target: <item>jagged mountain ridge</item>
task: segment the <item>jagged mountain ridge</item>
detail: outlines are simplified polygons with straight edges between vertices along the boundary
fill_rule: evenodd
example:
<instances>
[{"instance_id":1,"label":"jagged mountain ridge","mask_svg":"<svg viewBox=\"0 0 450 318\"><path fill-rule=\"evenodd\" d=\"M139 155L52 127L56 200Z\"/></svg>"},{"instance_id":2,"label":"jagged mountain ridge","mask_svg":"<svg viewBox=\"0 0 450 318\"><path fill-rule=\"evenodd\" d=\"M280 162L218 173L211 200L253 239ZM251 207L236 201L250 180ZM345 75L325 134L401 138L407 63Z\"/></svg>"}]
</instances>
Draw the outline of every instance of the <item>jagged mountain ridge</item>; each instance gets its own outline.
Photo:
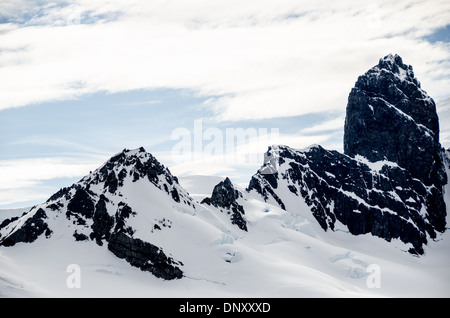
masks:
<instances>
[{"instance_id":1,"label":"jagged mountain ridge","mask_svg":"<svg viewBox=\"0 0 450 318\"><path fill-rule=\"evenodd\" d=\"M212 189L211 195L200 202L193 199L168 169L142 148L133 150L126 149L114 156L99 168L70 187L62 189L49 198L46 202L33 208L21 217L5 220L0 226L0 245L7 246L69 236L71 240L106 247L109 252L130 264L159 278L170 280L186 277L185 267L189 267L188 276L195 272L195 262L202 262L199 258L191 255L201 245L210 257L218 245L232 245L239 240L244 242L259 234L258 220L267 212L268 219L276 211L275 221L281 223L281 227L310 234L309 223L301 218L309 213L324 231L344 230L354 235L371 234L388 241L398 238L407 245L411 253L423 254L425 245L445 230L445 203L442 197L442 186L447 179L442 176L439 164L433 165L434 177L429 173L423 177L385 156L381 157L364 157L362 149L342 154L316 146L303 150L297 150L284 146L271 146L266 155L267 160L251 180L247 189L239 191L227 177ZM356 105L363 109L355 119L359 124L376 127L379 121L361 120L375 118L377 113L386 114L385 108L398 113L410 124L414 121L399 112L397 108L385 103L370 105L370 94L366 94L361 103L348 108L346 123L346 136L356 129L351 125L353 111L358 112ZM240 262L245 254L227 246L223 259L228 263ZM435 139L439 131L432 137L425 120L414 128L422 134L416 141ZM381 60L377 68L387 61L401 62L394 55ZM354 99L351 92L348 104ZM179 250L179 243L186 247ZM372 113L365 117L367 109ZM382 99L378 93L376 100ZM437 156L442 159L442 151Z\"/></svg>"},{"instance_id":2,"label":"jagged mountain ridge","mask_svg":"<svg viewBox=\"0 0 450 318\"><path fill-rule=\"evenodd\" d=\"M223 181L219 182L213 189L211 197L207 197L200 202L204 204L212 205L216 207L225 209L227 214L230 214L230 217L232 224L236 224L241 230L248 231L246 222L244 218L245 212L243 206L238 203L237 200L239 198L243 198L243 194L238 189L237 191L229 178L228 177Z\"/></svg>"},{"instance_id":3,"label":"jagged mountain ridge","mask_svg":"<svg viewBox=\"0 0 450 318\"><path fill-rule=\"evenodd\" d=\"M156 276L166 279L181 278L182 273L178 266L180 264L172 258L166 256L162 249L139 238L142 230L132 221L138 214L129 199L130 187L135 188L140 183L144 186L150 187L180 209L194 214L197 204L178 183L178 179L174 176L150 154L146 152L144 148L133 150L126 149L109 159L105 164L70 187L62 189L50 197L44 204L34 207L20 218L6 220L0 227L0 244L4 246L12 246L21 242L31 243L44 233L47 238L52 238L53 232L59 231L58 235L70 233L76 241L94 240L100 246L106 243L110 251L118 257L126 259L131 265L138 267L142 270L151 272ZM155 219L149 224L145 224L152 230L171 225L167 219ZM49 226L57 219L65 219L65 225Z\"/></svg>"},{"instance_id":4,"label":"jagged mountain ridge","mask_svg":"<svg viewBox=\"0 0 450 318\"><path fill-rule=\"evenodd\" d=\"M404 64L400 56L391 54L379 60L378 64L357 79L354 87L349 94L344 131L344 153L350 156L360 155L372 162L386 160L398 163L402 167L408 170L414 178L421 180L426 186L433 185L440 187L447 183L446 175L442 160L442 148L439 142L439 123L434 100L422 89L420 83L414 76L412 66Z\"/></svg>"},{"instance_id":5,"label":"jagged mountain ridge","mask_svg":"<svg viewBox=\"0 0 450 318\"><path fill-rule=\"evenodd\" d=\"M285 201L297 202L305 200L310 207L314 216L324 230L333 229L338 220L354 235L369 233L390 241L395 238L412 244L411 253L424 254L423 246L430 239L435 239L438 232L442 233L446 228L446 206L444 201L443 188L447 181L447 176L443 162L444 152L439 142L439 126L435 103L420 86L419 82L414 76L412 66L405 65L400 56L390 54L380 59L378 64L359 77L349 95L344 130L344 154L326 150L317 145L304 150L295 150L288 147L271 147L266 154L267 159L263 167L252 178L248 188L261 194L265 200L271 200L284 209L295 211L295 204L288 205Z\"/></svg>"},{"instance_id":6,"label":"jagged mountain ridge","mask_svg":"<svg viewBox=\"0 0 450 318\"><path fill-rule=\"evenodd\" d=\"M235 232L247 232L246 221L242 216L244 209L238 202L244 200L242 192L237 190L228 178L219 186L206 203L202 204L192 198L180 184L177 178L153 156L142 147L134 150L126 149L110 158L107 162L72 186L61 189L42 204L35 206L21 216L7 219L0 226L0 246L11 247L21 243L32 243L41 239L49 239L65 237L78 242L92 242L102 247L106 246L109 252L133 266L166 280L179 279L183 277L184 260L172 257L171 252L178 237L187 237L187 252L193 243L205 241L211 233L219 234L225 232L227 242L238 236Z\"/></svg>"},{"instance_id":7,"label":"jagged mountain ridge","mask_svg":"<svg viewBox=\"0 0 450 318\"><path fill-rule=\"evenodd\" d=\"M276 174L264 174L258 173L253 176L248 189L260 193L265 200L293 213L305 201L311 209L312 214L324 230L336 230L338 221L344 225L351 234L356 235L370 233L386 240L399 239L405 243L412 243L410 253L423 254L423 245L427 243L427 237L436 238L436 230L426 217L428 189L421 183L414 180L408 172L395 163L386 161L373 164L362 158L355 159L335 151L329 151L319 146L314 146L304 150L297 150L282 145L268 149L267 157L275 158L279 164ZM271 165L271 160L264 166Z\"/></svg>"}]
</instances>

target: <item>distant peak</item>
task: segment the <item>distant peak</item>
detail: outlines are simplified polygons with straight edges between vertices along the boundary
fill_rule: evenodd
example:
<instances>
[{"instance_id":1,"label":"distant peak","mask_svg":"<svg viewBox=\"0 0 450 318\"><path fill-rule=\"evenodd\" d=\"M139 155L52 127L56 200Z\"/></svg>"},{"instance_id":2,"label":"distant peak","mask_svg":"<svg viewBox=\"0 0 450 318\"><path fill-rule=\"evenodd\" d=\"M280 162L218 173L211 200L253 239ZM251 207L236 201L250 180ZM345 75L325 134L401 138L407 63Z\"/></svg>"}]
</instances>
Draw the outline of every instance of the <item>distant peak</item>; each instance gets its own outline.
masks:
<instances>
[{"instance_id":1,"label":"distant peak","mask_svg":"<svg viewBox=\"0 0 450 318\"><path fill-rule=\"evenodd\" d=\"M148 152L143 148L145 147L139 147L141 148L131 149L131 150L126 148L124 149L123 149L122 153L128 155L142 154L146 154Z\"/></svg>"},{"instance_id":2,"label":"distant peak","mask_svg":"<svg viewBox=\"0 0 450 318\"><path fill-rule=\"evenodd\" d=\"M223 184L228 185L234 186L233 185L231 181L228 177L226 177L223 182Z\"/></svg>"},{"instance_id":3,"label":"distant peak","mask_svg":"<svg viewBox=\"0 0 450 318\"><path fill-rule=\"evenodd\" d=\"M147 152L143 147L138 148L134 149L129 149L125 148L120 152L111 157L108 161L110 163L116 163L120 164L124 162L126 160L130 160L133 158L139 158L143 160L152 159L155 161L157 161L152 154Z\"/></svg>"}]
</instances>

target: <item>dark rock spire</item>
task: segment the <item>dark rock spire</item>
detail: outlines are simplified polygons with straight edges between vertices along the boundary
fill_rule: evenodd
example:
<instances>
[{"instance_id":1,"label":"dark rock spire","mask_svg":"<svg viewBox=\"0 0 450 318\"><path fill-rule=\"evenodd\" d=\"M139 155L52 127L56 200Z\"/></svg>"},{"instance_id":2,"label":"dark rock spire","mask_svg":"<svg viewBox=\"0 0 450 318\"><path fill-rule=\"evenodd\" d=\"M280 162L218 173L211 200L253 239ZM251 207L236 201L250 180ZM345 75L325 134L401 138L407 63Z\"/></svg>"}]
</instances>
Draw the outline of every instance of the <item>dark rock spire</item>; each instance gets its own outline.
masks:
<instances>
[{"instance_id":1,"label":"dark rock spire","mask_svg":"<svg viewBox=\"0 0 450 318\"><path fill-rule=\"evenodd\" d=\"M405 65L400 56L391 54L379 60L378 64L359 77L349 95L346 116L344 132L344 153L353 157L359 154L372 162L386 160L398 163L402 167L410 171L413 177L419 179L427 185L443 185L446 181L446 175L443 165L439 140L439 126L435 103L420 86L419 82L414 76L412 66Z\"/></svg>"}]
</instances>

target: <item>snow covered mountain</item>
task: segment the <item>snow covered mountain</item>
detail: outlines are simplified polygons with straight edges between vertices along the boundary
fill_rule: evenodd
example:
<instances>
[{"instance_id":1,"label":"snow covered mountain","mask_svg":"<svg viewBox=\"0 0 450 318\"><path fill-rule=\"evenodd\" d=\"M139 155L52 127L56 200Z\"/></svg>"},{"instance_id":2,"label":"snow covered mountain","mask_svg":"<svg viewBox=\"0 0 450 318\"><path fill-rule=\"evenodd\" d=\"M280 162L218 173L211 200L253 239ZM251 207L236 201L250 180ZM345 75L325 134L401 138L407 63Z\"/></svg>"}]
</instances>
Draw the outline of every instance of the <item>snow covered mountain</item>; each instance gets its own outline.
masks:
<instances>
[{"instance_id":1,"label":"snow covered mountain","mask_svg":"<svg viewBox=\"0 0 450 318\"><path fill-rule=\"evenodd\" d=\"M193 214L196 204L183 188L178 185L178 180L150 154L141 148L133 151L125 150L113 157L98 169L70 187L62 189L49 198L45 204L34 207L22 217L5 220L1 226L0 240L2 246L12 246L21 242L32 243L42 235L47 238L71 235L75 241L94 241L100 246L107 242L108 249L116 256L143 270L152 272L155 276L167 279L180 278L182 274L176 261L165 255L162 249L140 239L150 231L161 230L161 227L170 227L170 223L164 211L174 209ZM151 202L142 202L143 193L152 197ZM137 215L136 209L147 212L145 216ZM148 213L149 209L157 212Z\"/></svg>"},{"instance_id":2,"label":"snow covered mountain","mask_svg":"<svg viewBox=\"0 0 450 318\"><path fill-rule=\"evenodd\" d=\"M390 241L395 238L412 245L409 251L416 254L424 254L423 245L446 230L446 207L443 194L443 186L448 182L444 164L444 151L439 142L439 124L434 101L420 88L420 84L413 74L412 67L404 64L400 56L391 54L379 60L378 64L359 78L349 95L344 135L344 154L314 146L302 151L280 146L271 147L266 155L267 161L262 169L252 178L249 188L261 194L266 199L289 211L296 211L303 201L310 207L313 215L324 230L334 230L337 222L341 223L354 235L369 233Z\"/></svg>"},{"instance_id":3,"label":"snow covered mountain","mask_svg":"<svg viewBox=\"0 0 450 318\"><path fill-rule=\"evenodd\" d=\"M439 145L439 130L434 103L421 88L412 71L397 55L388 55L358 80L349 96L344 141L345 154L315 146L300 150L280 145L270 146L264 163L251 179L246 189L239 187L228 178L193 176L179 179L145 149L124 150L71 186L60 190L43 203L20 215L2 220L0 224L0 297L30 296L215 297L223 297L400 296L450 296L448 284L450 277L450 240L447 229L450 192L447 177L450 167L450 151L444 151ZM80 269L81 287L74 288L67 280L73 263ZM368 283L374 267L381 272L382 286Z\"/></svg>"},{"instance_id":4,"label":"snow covered mountain","mask_svg":"<svg viewBox=\"0 0 450 318\"><path fill-rule=\"evenodd\" d=\"M427 243L427 233L430 238L436 238L436 231L429 221L429 214L427 208L427 188L418 181L414 180L408 172L393 162L383 161L372 163L362 157L353 158L335 151L329 151L317 145L304 150L297 150L284 146L271 147L266 155L275 159L279 165L276 174L257 173L252 178L249 189L262 195L264 199L288 211L303 210L305 201L311 210L312 214L324 230L344 229L354 235L370 233L385 240L399 239L403 242L411 244L409 252L419 254L424 254L423 245ZM445 230L445 216L441 230ZM269 160L264 167L265 168L272 164Z\"/></svg>"}]
</instances>

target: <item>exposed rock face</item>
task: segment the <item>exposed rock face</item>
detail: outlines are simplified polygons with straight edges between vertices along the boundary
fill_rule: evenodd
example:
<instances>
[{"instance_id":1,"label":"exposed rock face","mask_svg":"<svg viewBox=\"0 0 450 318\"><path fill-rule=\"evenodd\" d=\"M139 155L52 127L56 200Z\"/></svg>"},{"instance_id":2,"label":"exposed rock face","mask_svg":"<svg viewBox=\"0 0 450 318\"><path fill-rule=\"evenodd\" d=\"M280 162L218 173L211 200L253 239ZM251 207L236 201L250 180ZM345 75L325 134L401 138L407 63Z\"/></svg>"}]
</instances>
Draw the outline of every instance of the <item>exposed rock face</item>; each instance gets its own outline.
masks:
<instances>
[{"instance_id":1,"label":"exposed rock face","mask_svg":"<svg viewBox=\"0 0 450 318\"><path fill-rule=\"evenodd\" d=\"M412 254L424 254L424 244L446 230L446 208L443 196L443 186L447 183L446 166L450 169L450 151L444 152L439 143L439 125L434 102L421 88L412 71L412 67L404 64L398 55L388 55L364 75L360 76L349 95L344 136L344 153L329 151L317 145L300 151L283 145L270 147L261 168L251 179L247 191L258 193L263 200L277 205L292 214L311 213L325 231L344 230L354 235L371 234L388 241L398 239L407 244ZM67 237L71 240L106 245L109 251L129 264L163 279L178 279L183 277L182 262L174 259L170 253L175 240L166 240L171 234L178 238L187 219L183 216L177 224L179 213L195 216L197 209L223 213L228 217L220 217L220 228L243 235L252 229L247 223L244 208L248 193L240 192L228 178L215 186L210 197L198 203L180 186L176 177L150 154L142 148L134 150L124 149L99 168L71 186L60 190L43 203L21 216L5 220L0 225L0 246L12 246L18 243L30 243L44 237ZM233 262L240 259L239 253L231 251L226 254L226 262ZM229 221L240 229L229 227ZM193 231L181 232L190 236Z\"/></svg>"},{"instance_id":2,"label":"exposed rock face","mask_svg":"<svg viewBox=\"0 0 450 318\"><path fill-rule=\"evenodd\" d=\"M349 96L344 135L344 152L351 156L360 155L372 162L383 160L389 160L397 163L411 174L412 178L419 179L426 187L433 187L428 190L427 208L428 218L433 226L439 231L444 231L446 211L443 199L442 187L448 182L443 161L443 150L439 142L439 123L434 100L421 89L420 84L415 77L411 66L403 64L401 57L397 55L389 55L379 60L378 64L358 79Z\"/></svg>"},{"instance_id":3,"label":"exposed rock face","mask_svg":"<svg viewBox=\"0 0 450 318\"><path fill-rule=\"evenodd\" d=\"M90 195L85 189L78 187L74 195L69 202L67 208L67 213L68 219L72 215L76 215L78 214L85 217L90 218L93 216L94 210L94 204Z\"/></svg>"},{"instance_id":4,"label":"exposed rock face","mask_svg":"<svg viewBox=\"0 0 450 318\"><path fill-rule=\"evenodd\" d=\"M289 211L295 211L296 206L287 206L287 202L294 202L291 196L297 196L299 202L304 200L323 229L334 230L337 221L345 225L351 233L356 235L370 233L390 241L394 238L413 244L410 253L423 254L423 246L429 238L436 239L436 233L446 231L446 208L443 196L443 186L448 182L444 164L444 153L439 142L439 125L434 101L422 90L410 66L404 64L398 55L388 55L364 75L359 77L348 98L344 140L344 154L334 151L327 151L318 145L302 151L280 146L269 148L264 165L251 179L248 190L259 192L266 201L270 201Z\"/></svg>"},{"instance_id":5,"label":"exposed rock face","mask_svg":"<svg viewBox=\"0 0 450 318\"><path fill-rule=\"evenodd\" d=\"M16 229L16 227L11 225L12 233L8 235L3 238L0 237L0 245L7 246L12 246L19 242L30 243L35 241L40 235L45 234L46 237L49 237L52 233L47 224L44 220L48 218L44 210L38 209L32 216L28 218ZM1 223L5 228L10 223L3 222L6 224Z\"/></svg>"},{"instance_id":6,"label":"exposed rock face","mask_svg":"<svg viewBox=\"0 0 450 318\"><path fill-rule=\"evenodd\" d=\"M360 155L372 162L386 160L398 163L402 167L407 169L413 177L419 179L427 185L434 185L441 186L446 183L446 174L443 168L441 147L439 143L439 125L435 102L421 89L420 84L415 77L411 66L403 64L401 57L397 55L389 55L379 60L378 64L363 75L359 77L354 87L349 94L344 132L344 153L350 156Z\"/></svg>"},{"instance_id":7,"label":"exposed rock face","mask_svg":"<svg viewBox=\"0 0 450 318\"><path fill-rule=\"evenodd\" d=\"M120 258L124 259L133 266L137 267L144 271L148 271L157 277L169 280L182 278L182 271L173 264L180 265L172 259L167 257L161 249L150 243L142 241L143 240L133 238L122 232L117 232L112 234L108 241L108 249L115 255Z\"/></svg>"},{"instance_id":8,"label":"exposed rock face","mask_svg":"<svg viewBox=\"0 0 450 318\"><path fill-rule=\"evenodd\" d=\"M237 225L241 230L247 231L247 225L245 219L242 217L245 213L243 206L238 204L237 201L238 198L242 198L242 194L237 190L235 188L229 178L227 178L223 181L222 181L214 187L212 194L210 198L205 198L201 203L212 205L219 208L224 208L230 216L232 223Z\"/></svg>"},{"instance_id":9,"label":"exposed rock face","mask_svg":"<svg viewBox=\"0 0 450 318\"><path fill-rule=\"evenodd\" d=\"M113 226L114 226L115 222L114 218L111 216L109 214L106 207L106 203L107 199L104 195L101 195L100 198L95 207L95 211L93 215L93 223L91 227L92 231L90 235L90 238L97 241L97 244L102 245L102 240L104 239L108 240ZM119 221L115 223L119 223Z\"/></svg>"},{"instance_id":10,"label":"exposed rock face","mask_svg":"<svg viewBox=\"0 0 450 318\"><path fill-rule=\"evenodd\" d=\"M369 233L389 241L396 239L412 244L411 253L423 254L423 244L427 244L427 235L432 238L436 238L436 231L444 231L440 227L436 228L426 212L430 204L428 189L419 181L413 178L407 170L392 162L372 164L366 160L357 160L336 151L328 151L318 145L302 151L283 146L269 148L272 157L278 156L279 164L277 175L258 174L254 175L247 190L256 190L268 201L278 203L281 207L293 212L299 212L295 206L290 206L285 202L305 201L310 207L314 217L324 230L335 230L337 221L345 225L350 233L356 235ZM274 176L278 182L273 181Z\"/></svg>"}]
</instances>

